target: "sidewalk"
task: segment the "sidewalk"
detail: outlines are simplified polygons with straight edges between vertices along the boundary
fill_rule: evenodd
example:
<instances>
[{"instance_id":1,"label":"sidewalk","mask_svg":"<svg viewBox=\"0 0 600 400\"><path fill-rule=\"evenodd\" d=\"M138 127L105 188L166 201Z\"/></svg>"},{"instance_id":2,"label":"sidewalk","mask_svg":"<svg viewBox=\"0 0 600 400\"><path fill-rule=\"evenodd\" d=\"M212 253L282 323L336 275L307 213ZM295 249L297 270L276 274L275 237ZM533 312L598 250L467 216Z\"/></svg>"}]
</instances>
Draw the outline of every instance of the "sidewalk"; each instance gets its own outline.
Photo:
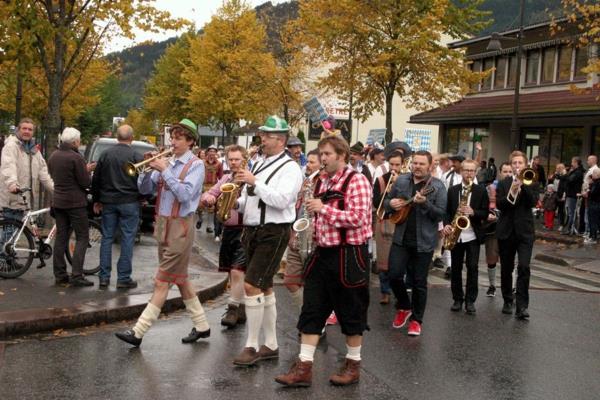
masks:
<instances>
[{"instance_id":1,"label":"sidewalk","mask_svg":"<svg viewBox=\"0 0 600 400\"><path fill-rule=\"evenodd\" d=\"M107 290L99 290L97 275L87 277L94 282L94 286L83 288L75 288L68 285L54 285L54 280L51 262L43 269L36 269L38 261L34 261L30 269L18 279L0 279L0 338L12 335L52 330L134 318L141 313L153 290L153 279L156 273L157 263L157 251L155 239L144 235L134 248L133 277L138 283L138 287L131 290L116 289L116 260L119 253L119 246L113 246L113 274L110 286ZM195 247L190 264L190 278L202 302L220 295L225 290L227 282L226 274L217 272L214 260L201 255L202 251ZM170 290L167 302L162 310L166 312L183 307L178 289L175 287ZM86 254L86 263L98 263L98 255L96 251Z\"/></svg>"}]
</instances>

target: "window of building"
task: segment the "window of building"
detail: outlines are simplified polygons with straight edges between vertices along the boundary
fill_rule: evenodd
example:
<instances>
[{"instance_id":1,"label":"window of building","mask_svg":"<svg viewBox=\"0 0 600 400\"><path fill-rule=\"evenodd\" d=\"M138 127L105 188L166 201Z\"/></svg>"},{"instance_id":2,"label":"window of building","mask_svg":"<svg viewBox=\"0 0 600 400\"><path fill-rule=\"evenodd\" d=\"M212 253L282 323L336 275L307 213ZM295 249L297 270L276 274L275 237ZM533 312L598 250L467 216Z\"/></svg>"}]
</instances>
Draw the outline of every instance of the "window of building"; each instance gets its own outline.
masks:
<instances>
[{"instance_id":1,"label":"window of building","mask_svg":"<svg viewBox=\"0 0 600 400\"><path fill-rule=\"evenodd\" d=\"M489 128L486 126L477 126L473 127L463 126L448 126L446 129L444 140L443 152L454 154L460 154L467 158L473 158L475 155L475 141L481 141L483 150L482 159L483 160L487 158L487 150L489 147Z\"/></svg>"},{"instance_id":2,"label":"window of building","mask_svg":"<svg viewBox=\"0 0 600 400\"><path fill-rule=\"evenodd\" d=\"M471 65L471 71L474 72L481 72L481 61L479 60L475 60ZM472 91L477 91L481 90L479 88L480 82L479 82L472 85L471 88Z\"/></svg>"},{"instance_id":3,"label":"window of building","mask_svg":"<svg viewBox=\"0 0 600 400\"><path fill-rule=\"evenodd\" d=\"M494 66L494 59L492 58L486 58L483 62L483 71L489 71L489 75L483 79L482 84L481 90L491 90L492 86L492 82L493 72L491 71Z\"/></svg>"},{"instance_id":4,"label":"window of building","mask_svg":"<svg viewBox=\"0 0 600 400\"><path fill-rule=\"evenodd\" d=\"M549 83L554 82L555 75L554 70L555 72L555 63L556 47L548 47L543 50L542 67L542 72L541 83Z\"/></svg>"},{"instance_id":5,"label":"window of building","mask_svg":"<svg viewBox=\"0 0 600 400\"><path fill-rule=\"evenodd\" d=\"M536 49L537 50L531 50L527 52L526 69L526 78L525 83L527 84L534 85L538 83L539 68L540 58L540 51Z\"/></svg>"},{"instance_id":6,"label":"window of building","mask_svg":"<svg viewBox=\"0 0 600 400\"><path fill-rule=\"evenodd\" d=\"M529 158L538 155L540 158L540 162L549 175L554 172L556 165L560 162L569 165L572 157L577 156L584 157L582 153L585 130L583 127L557 127L555 128L527 128L523 129L524 147Z\"/></svg>"},{"instance_id":7,"label":"window of building","mask_svg":"<svg viewBox=\"0 0 600 400\"><path fill-rule=\"evenodd\" d=\"M567 45L563 45L559 47L558 68L558 74L557 81L567 81L571 79L572 48L571 46Z\"/></svg>"},{"instance_id":8,"label":"window of building","mask_svg":"<svg viewBox=\"0 0 600 400\"><path fill-rule=\"evenodd\" d=\"M494 80L494 89L502 89L505 87L506 69L508 58L506 57L497 57L496 62Z\"/></svg>"},{"instance_id":9,"label":"window of building","mask_svg":"<svg viewBox=\"0 0 600 400\"><path fill-rule=\"evenodd\" d=\"M510 57L509 62L509 67L507 81L507 87L511 88L515 87L517 71L517 58L516 54Z\"/></svg>"},{"instance_id":10,"label":"window of building","mask_svg":"<svg viewBox=\"0 0 600 400\"><path fill-rule=\"evenodd\" d=\"M575 65L574 72L574 78L585 78L587 74L582 72L582 68L586 67L588 63L588 46L584 46L576 49Z\"/></svg>"},{"instance_id":11,"label":"window of building","mask_svg":"<svg viewBox=\"0 0 600 400\"><path fill-rule=\"evenodd\" d=\"M600 127L595 127L594 130L593 139L592 150L594 155L600 156Z\"/></svg>"}]
</instances>

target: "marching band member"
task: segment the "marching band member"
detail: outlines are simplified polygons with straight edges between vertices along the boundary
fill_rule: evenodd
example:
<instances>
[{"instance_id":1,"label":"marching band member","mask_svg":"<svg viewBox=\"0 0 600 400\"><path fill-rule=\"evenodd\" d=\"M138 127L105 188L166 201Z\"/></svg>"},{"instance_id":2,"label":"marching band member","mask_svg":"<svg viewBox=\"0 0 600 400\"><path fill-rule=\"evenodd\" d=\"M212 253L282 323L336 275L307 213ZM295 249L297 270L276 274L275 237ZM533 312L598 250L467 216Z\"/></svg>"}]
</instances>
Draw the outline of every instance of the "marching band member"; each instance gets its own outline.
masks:
<instances>
[{"instance_id":1,"label":"marching band member","mask_svg":"<svg viewBox=\"0 0 600 400\"><path fill-rule=\"evenodd\" d=\"M142 173L138 178L139 193L146 194L158 192L156 207L157 216L155 230L155 235L158 241L159 268L155 280L154 292L149 302L132 329L115 334L118 338L136 347L141 344L143 336L157 319L169 292L169 287L173 284L177 285L186 308L190 314L194 326L188 336L182 339L182 343L191 343L210 336L210 328L201 304L188 278L188 265L194 239L194 217L200 198L204 176L204 164L190 151L197 139L197 127L190 119L184 119L170 129L170 135L173 157L169 160L162 158L157 158L149 162L149 166L155 170L150 173Z\"/></svg>"},{"instance_id":2,"label":"marching band member","mask_svg":"<svg viewBox=\"0 0 600 400\"><path fill-rule=\"evenodd\" d=\"M336 313L342 332L346 337L347 354L344 365L339 372L330 377L330 382L335 385L349 385L359 382L362 335L367 326L367 312L369 301L369 274L367 242L371 236L372 194L371 185L367 177L355 171L348 164L351 149L341 136L329 136L320 140L318 145L324 170L315 186L315 198L306 202L309 213L315 213L314 224L316 248L307 265L305 275L304 302L297 326L301 333L301 345L299 357L287 374L276 376L275 381L286 386L310 386L312 382L312 364L319 337L332 310Z\"/></svg>"},{"instance_id":3,"label":"marching band member","mask_svg":"<svg viewBox=\"0 0 600 400\"><path fill-rule=\"evenodd\" d=\"M244 249L241 242L243 223L243 215L233 208L230 212L230 217L224 222L224 226L219 254L219 271L228 272L230 279L230 296L226 312L221 320L221 325L232 328L239 324L245 323L246 319L244 304L244 279L246 267L246 258ZM202 195L201 204L207 208L215 206L218 198L222 195L221 186L232 181L236 173L245 167L247 160L247 152L244 147L237 145L230 145L225 150L225 159L230 169L229 173L225 174L215 185ZM216 213L221 215L221 210L216 209Z\"/></svg>"},{"instance_id":4,"label":"marching band member","mask_svg":"<svg viewBox=\"0 0 600 400\"><path fill-rule=\"evenodd\" d=\"M286 121L276 116L270 116L259 130L265 159L255 164L251 171L247 170L239 171L235 178L237 182L246 184L238 201L239 209L244 215L244 230L242 236L242 242L246 252L247 264L244 288L248 331L246 344L243 350L234 360L234 364L242 366L251 366L261 360L278 357L279 352L276 334L276 302L273 290L273 279L289 240L291 224L296 219L295 205L302 182L302 173L300 167L284 152L289 133L289 129ZM258 341L261 327L265 338L265 344L259 348Z\"/></svg>"},{"instance_id":5,"label":"marching band member","mask_svg":"<svg viewBox=\"0 0 600 400\"><path fill-rule=\"evenodd\" d=\"M516 311L515 316L519 319L529 319L528 309L529 297L530 263L535 236L534 221L532 209L536 205L538 198L538 186L535 182L526 186L519 178L519 172L527 167L527 158L525 154L519 151L513 151L510 156L510 161L513 172L513 177L508 177L498 183L497 192L497 206L501 213L497 223L496 233L498 241L501 265L501 284L504 303L502 313L511 314L513 303L512 283L515 255L518 255L516 294Z\"/></svg>"},{"instance_id":6,"label":"marching band member","mask_svg":"<svg viewBox=\"0 0 600 400\"><path fill-rule=\"evenodd\" d=\"M474 314L476 310L474 305L478 292L478 266L480 246L484 239L482 221L488 217L489 198L486 189L482 186L474 183L478 164L473 160L464 160L461 167L462 183L449 188L447 198L447 210L445 216L445 226L443 232L448 237L454 233L459 235L451 250L452 263L451 268L451 289L454 302L451 308L452 311L460 311L464 300L466 314ZM468 227L456 232L457 227L453 226L454 218L458 214L469 221ZM466 297L462 283L462 272L465 255L466 259L465 265L467 271L466 290Z\"/></svg>"},{"instance_id":7,"label":"marching band member","mask_svg":"<svg viewBox=\"0 0 600 400\"><path fill-rule=\"evenodd\" d=\"M412 154L412 173L400 175L384 201L386 212L393 213L406 207L409 211L406 221L396 225L392 246L389 257L389 276L392 289L397 300L397 312L392 326L397 329L403 327L409 320L408 335L417 336L421 334L421 327L427 299L427 278L429 266L438 238L438 227L443 218L446 211L447 193L443 182L431 176L430 171L432 163L432 155L426 151L418 151ZM408 296L404 279L406 274L412 285L412 302ZM426 190L432 193L425 197ZM414 204L408 203L407 199L411 199Z\"/></svg>"}]
</instances>

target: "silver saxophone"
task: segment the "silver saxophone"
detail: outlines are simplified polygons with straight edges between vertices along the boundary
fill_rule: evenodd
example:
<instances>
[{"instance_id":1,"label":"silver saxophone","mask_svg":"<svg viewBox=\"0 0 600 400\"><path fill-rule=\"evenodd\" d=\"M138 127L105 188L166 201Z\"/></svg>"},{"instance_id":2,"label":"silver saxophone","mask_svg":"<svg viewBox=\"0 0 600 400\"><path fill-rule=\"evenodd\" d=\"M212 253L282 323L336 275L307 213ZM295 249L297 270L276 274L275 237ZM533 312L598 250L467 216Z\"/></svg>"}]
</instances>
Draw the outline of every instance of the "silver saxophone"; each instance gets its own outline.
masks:
<instances>
[{"instance_id":1,"label":"silver saxophone","mask_svg":"<svg viewBox=\"0 0 600 400\"><path fill-rule=\"evenodd\" d=\"M313 231L311 222L311 218L306 208L307 201L313 198L314 187L314 183L313 183L315 176L319 174L323 168L321 168L307 177L303 184L302 193L302 201L300 217L295 221L292 227L294 234L293 248L298 249L302 262L305 263L313 252Z\"/></svg>"}]
</instances>

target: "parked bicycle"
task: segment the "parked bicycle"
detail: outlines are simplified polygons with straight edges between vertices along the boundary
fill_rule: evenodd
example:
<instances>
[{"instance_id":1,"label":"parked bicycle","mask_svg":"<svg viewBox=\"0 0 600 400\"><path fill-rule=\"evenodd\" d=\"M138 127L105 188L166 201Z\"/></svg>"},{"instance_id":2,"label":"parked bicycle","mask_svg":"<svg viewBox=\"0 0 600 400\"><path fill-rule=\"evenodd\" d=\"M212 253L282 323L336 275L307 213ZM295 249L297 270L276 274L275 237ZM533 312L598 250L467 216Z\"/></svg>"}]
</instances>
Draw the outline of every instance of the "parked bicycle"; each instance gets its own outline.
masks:
<instances>
[{"instance_id":1,"label":"parked bicycle","mask_svg":"<svg viewBox=\"0 0 600 400\"><path fill-rule=\"evenodd\" d=\"M46 266L45 260L51 258L53 251L52 242L56 234L56 224L51 228L47 236L43 236L40 227L43 215L50 212L51 208L46 208L35 211L31 211L26 194L31 188L22 188L17 192L21 195L25 209L25 213L21 221L10 219L0 219L0 278L15 278L25 273L29 268L35 258L39 258L40 262L38 269ZM89 219L89 236L88 251L85 255L90 255L90 248L92 251L92 257L98 258L100 244L102 237L100 225L95 221ZM67 260L71 265L75 244L75 233L71 230L65 255ZM83 272L88 275L98 273L100 266L89 268L84 265Z\"/></svg>"}]
</instances>

